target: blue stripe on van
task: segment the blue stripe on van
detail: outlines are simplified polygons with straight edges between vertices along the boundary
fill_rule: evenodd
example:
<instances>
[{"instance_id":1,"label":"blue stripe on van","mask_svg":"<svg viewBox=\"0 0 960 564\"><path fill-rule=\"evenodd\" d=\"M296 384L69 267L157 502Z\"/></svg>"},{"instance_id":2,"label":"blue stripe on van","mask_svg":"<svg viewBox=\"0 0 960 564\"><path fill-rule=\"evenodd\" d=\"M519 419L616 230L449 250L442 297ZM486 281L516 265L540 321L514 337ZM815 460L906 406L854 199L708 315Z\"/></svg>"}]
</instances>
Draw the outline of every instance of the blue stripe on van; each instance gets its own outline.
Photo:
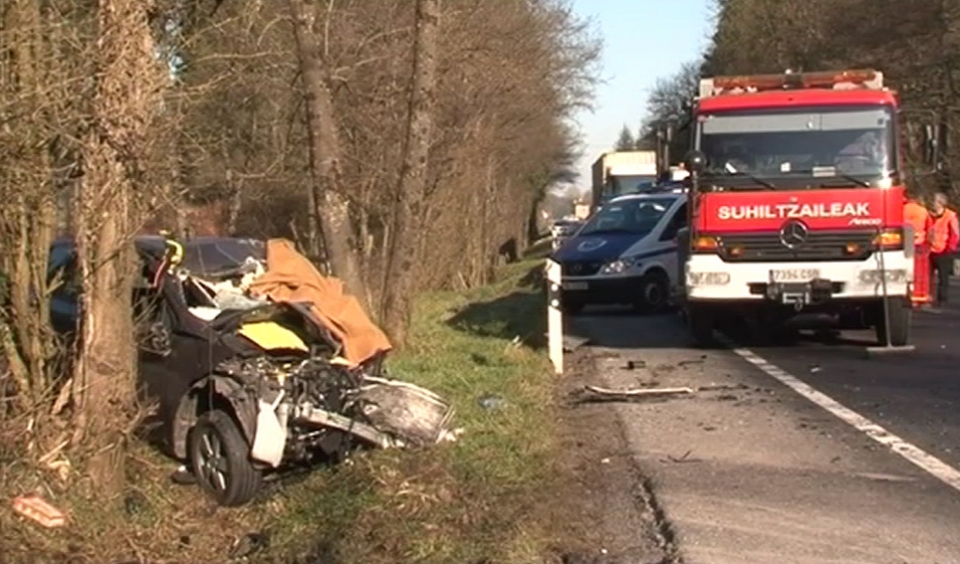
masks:
<instances>
[{"instance_id":1,"label":"blue stripe on van","mask_svg":"<svg viewBox=\"0 0 960 564\"><path fill-rule=\"evenodd\" d=\"M654 251L650 251L643 253L635 255L631 255L631 259L632 258L639 260L647 259L671 253L677 251L677 245L672 245L674 246L667 247Z\"/></svg>"}]
</instances>

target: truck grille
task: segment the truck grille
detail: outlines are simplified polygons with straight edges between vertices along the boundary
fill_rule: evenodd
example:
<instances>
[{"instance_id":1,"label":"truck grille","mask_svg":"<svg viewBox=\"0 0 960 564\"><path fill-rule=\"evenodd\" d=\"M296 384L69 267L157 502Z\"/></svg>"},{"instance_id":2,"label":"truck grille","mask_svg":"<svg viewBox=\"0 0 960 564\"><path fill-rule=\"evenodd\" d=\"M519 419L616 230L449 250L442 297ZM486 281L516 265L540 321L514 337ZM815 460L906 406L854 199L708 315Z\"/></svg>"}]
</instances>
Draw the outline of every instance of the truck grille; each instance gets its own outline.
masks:
<instances>
[{"instance_id":1,"label":"truck grille","mask_svg":"<svg viewBox=\"0 0 960 564\"><path fill-rule=\"evenodd\" d=\"M722 235L718 237L720 244L719 254L725 262L798 261L858 261L868 259L874 250L874 239L877 234L873 231L810 231L805 242L801 245L792 249L786 246L781 240L779 232L772 232ZM849 252L847 247L852 244L856 246L854 252ZM735 254L735 249L740 249L739 253Z\"/></svg>"},{"instance_id":2,"label":"truck grille","mask_svg":"<svg viewBox=\"0 0 960 564\"><path fill-rule=\"evenodd\" d=\"M596 274L605 263L598 261L572 261L570 262L565 262L561 264L561 271L563 276L590 276Z\"/></svg>"}]
</instances>

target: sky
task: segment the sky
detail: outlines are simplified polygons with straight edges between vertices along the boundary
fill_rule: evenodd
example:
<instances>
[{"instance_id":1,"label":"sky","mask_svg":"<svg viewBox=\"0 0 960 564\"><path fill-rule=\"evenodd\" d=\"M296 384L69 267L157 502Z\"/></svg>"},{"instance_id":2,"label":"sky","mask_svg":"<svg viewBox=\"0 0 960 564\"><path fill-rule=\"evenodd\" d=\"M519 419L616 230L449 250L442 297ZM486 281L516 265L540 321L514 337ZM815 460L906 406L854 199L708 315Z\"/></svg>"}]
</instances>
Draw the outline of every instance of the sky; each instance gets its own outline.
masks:
<instances>
[{"instance_id":1,"label":"sky","mask_svg":"<svg viewBox=\"0 0 960 564\"><path fill-rule=\"evenodd\" d=\"M583 136L584 154L577 166L580 177L577 185L581 190L590 187L590 166L602 152L612 149L625 123L636 133L643 117L647 95L658 78L666 78L675 73L684 62L697 59L706 47L713 29L712 8L714 0L573 0L573 7L580 17L591 21L594 32L602 37L604 45L600 75L603 82L597 86L593 112L582 112L576 119Z\"/></svg>"}]
</instances>

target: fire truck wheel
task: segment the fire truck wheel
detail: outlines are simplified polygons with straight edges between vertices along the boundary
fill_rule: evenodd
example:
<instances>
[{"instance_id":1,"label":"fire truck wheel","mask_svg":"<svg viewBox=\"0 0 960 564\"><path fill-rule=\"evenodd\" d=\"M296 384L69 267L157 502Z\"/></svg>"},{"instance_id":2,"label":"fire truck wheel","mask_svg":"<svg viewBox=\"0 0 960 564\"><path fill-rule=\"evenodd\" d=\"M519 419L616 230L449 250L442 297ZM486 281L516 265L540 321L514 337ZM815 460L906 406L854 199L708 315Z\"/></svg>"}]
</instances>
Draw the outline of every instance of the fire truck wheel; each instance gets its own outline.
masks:
<instances>
[{"instance_id":1,"label":"fire truck wheel","mask_svg":"<svg viewBox=\"0 0 960 564\"><path fill-rule=\"evenodd\" d=\"M714 342L714 337L713 333L715 318L714 314L707 309L699 307L691 307L687 312L686 317L689 330L695 346L702 348L710 347Z\"/></svg>"},{"instance_id":2,"label":"fire truck wheel","mask_svg":"<svg viewBox=\"0 0 960 564\"><path fill-rule=\"evenodd\" d=\"M893 346L905 346L909 343L911 320L911 311L910 304L902 298L888 298L886 301L888 308L889 328L889 343ZM879 319L875 327L878 341L881 346L887 345L888 339L888 333L882 308L879 312Z\"/></svg>"}]
</instances>

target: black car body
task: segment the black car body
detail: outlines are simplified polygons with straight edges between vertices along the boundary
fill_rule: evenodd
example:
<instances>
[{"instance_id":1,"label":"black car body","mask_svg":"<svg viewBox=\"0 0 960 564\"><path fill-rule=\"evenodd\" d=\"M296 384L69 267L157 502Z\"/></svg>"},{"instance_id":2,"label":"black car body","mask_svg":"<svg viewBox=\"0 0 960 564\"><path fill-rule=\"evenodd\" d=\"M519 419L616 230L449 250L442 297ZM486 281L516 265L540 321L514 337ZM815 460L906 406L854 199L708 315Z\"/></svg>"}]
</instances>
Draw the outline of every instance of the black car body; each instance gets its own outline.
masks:
<instances>
[{"instance_id":1,"label":"black car body","mask_svg":"<svg viewBox=\"0 0 960 564\"><path fill-rule=\"evenodd\" d=\"M265 262L265 243L248 239L200 238L179 243L159 237L140 237L134 242L140 262L134 297L141 388L144 398L157 401L156 420L163 449L175 458L187 461L201 488L222 505L240 505L252 499L260 487L264 473L292 461L300 463L343 455L355 437L363 444L384 447L446 438L442 427L452 418L452 410L435 396L412 385L400 385L380 377L380 358L361 366L346 366L335 361L343 347L303 303L231 300L235 307L213 300L210 283L230 284ZM55 242L50 252L50 278L60 274L61 284L53 291L51 313L53 326L71 339L76 335L81 287L77 276L75 244L69 239ZM243 328L266 323L296 334L306 346L295 349L265 346L245 333ZM436 425L391 419L395 402L416 402L437 414Z\"/></svg>"}]
</instances>

